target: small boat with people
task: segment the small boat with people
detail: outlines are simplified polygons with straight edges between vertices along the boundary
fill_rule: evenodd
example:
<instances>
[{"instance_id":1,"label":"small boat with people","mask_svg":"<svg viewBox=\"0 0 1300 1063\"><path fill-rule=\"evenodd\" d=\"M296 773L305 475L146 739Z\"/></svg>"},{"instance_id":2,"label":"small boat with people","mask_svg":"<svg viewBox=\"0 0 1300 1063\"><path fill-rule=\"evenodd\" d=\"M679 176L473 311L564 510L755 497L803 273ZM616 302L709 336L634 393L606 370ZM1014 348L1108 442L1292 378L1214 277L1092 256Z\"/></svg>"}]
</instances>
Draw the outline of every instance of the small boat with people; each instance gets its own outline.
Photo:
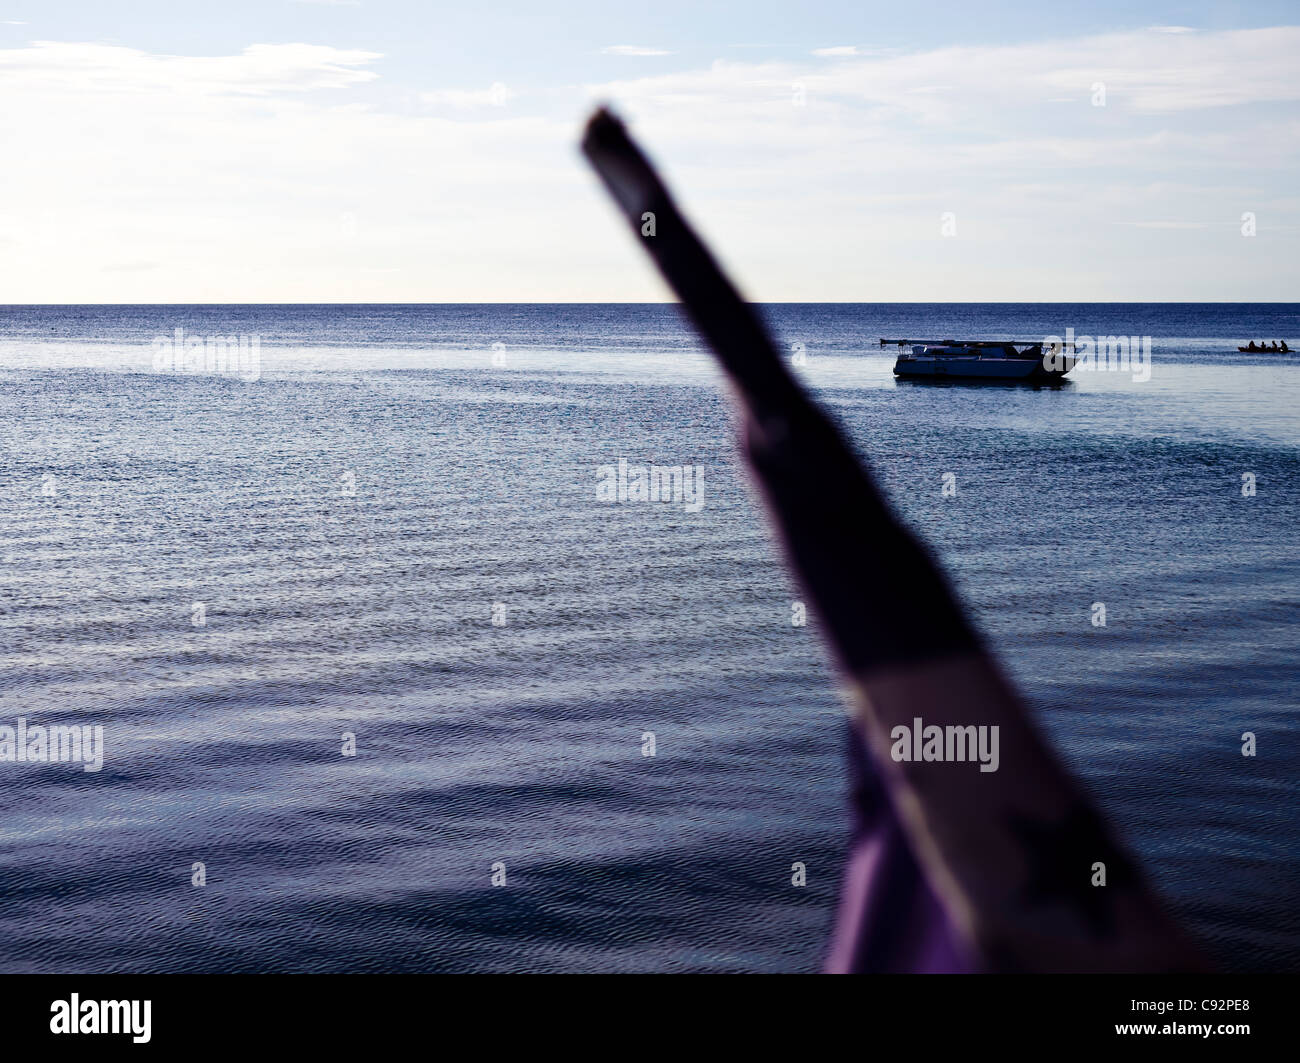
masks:
<instances>
[{"instance_id":1,"label":"small boat with people","mask_svg":"<svg viewBox=\"0 0 1300 1063\"><path fill-rule=\"evenodd\" d=\"M967 380L1016 381L1034 383L1060 383L1078 359L1062 351L1053 351L1054 358L1044 358L1043 342L968 340L921 340L880 338L881 347L896 346L901 349L892 372L898 377L934 380Z\"/></svg>"},{"instance_id":2,"label":"small boat with people","mask_svg":"<svg viewBox=\"0 0 1300 1063\"><path fill-rule=\"evenodd\" d=\"M1238 346L1237 351L1244 353L1258 353L1262 352L1271 353L1293 353L1292 349L1288 347L1285 340L1279 342L1275 341L1270 345L1262 341L1258 347L1252 339L1247 346Z\"/></svg>"}]
</instances>

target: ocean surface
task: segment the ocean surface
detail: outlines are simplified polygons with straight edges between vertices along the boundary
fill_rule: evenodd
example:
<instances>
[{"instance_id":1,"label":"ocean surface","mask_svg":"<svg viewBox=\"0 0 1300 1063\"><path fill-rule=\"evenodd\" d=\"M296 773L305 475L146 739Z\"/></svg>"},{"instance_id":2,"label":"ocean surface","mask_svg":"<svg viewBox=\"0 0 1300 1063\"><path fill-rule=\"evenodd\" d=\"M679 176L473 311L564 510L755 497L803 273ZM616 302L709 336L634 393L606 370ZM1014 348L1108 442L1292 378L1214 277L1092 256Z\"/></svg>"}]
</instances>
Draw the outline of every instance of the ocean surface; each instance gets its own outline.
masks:
<instances>
[{"instance_id":1,"label":"ocean surface","mask_svg":"<svg viewBox=\"0 0 1300 1063\"><path fill-rule=\"evenodd\" d=\"M815 625L792 625L793 589L733 451L733 425L718 375L674 306L0 306L0 723L103 725L103 770L66 763L0 763L0 971L815 971L822 962L846 843L843 714ZM1249 338L1300 343L1300 305L780 305L762 308L805 380L843 425L906 520L931 546L1045 729L1217 965L1234 970L1300 970L1300 667L1300 358L1236 353ZM1078 371L1059 389L898 383L878 337L1037 338L1078 334L1150 336L1151 372ZM619 463L702 466L703 504L598 502L599 469ZM166 359L179 338L245 337L241 372L193 371ZM807 866L807 887L791 886L793 863Z\"/></svg>"}]
</instances>

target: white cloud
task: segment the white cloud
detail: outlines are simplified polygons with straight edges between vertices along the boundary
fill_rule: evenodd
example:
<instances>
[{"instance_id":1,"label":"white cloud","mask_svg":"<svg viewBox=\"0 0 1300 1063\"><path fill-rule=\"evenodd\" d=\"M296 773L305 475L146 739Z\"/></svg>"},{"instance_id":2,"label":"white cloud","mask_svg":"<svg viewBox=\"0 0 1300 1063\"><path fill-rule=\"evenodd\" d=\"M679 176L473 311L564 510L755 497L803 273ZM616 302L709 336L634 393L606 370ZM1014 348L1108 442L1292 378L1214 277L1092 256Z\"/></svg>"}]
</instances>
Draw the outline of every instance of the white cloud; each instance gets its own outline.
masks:
<instances>
[{"instance_id":1,"label":"white cloud","mask_svg":"<svg viewBox=\"0 0 1300 1063\"><path fill-rule=\"evenodd\" d=\"M1183 34L1196 32L1194 28L1180 25L1159 25L1149 27L1150 31L1154 32L1172 34Z\"/></svg>"},{"instance_id":2,"label":"white cloud","mask_svg":"<svg viewBox=\"0 0 1300 1063\"><path fill-rule=\"evenodd\" d=\"M518 95L502 82L496 82L484 90L441 90L423 93L419 95L420 102L429 107L449 107L457 109L470 109L486 107L503 107Z\"/></svg>"},{"instance_id":3,"label":"white cloud","mask_svg":"<svg viewBox=\"0 0 1300 1063\"><path fill-rule=\"evenodd\" d=\"M813 50L811 54L820 57L840 57L857 56L862 54L856 46L833 46Z\"/></svg>"},{"instance_id":4,"label":"white cloud","mask_svg":"<svg viewBox=\"0 0 1300 1063\"><path fill-rule=\"evenodd\" d=\"M555 267L556 247L581 246L583 227L601 219L600 201L576 180L575 117L551 120L513 116L508 110L481 122L470 109L460 116L386 111L359 101L354 92L376 76L374 54L322 47L255 45L235 55L215 57L161 56L118 46L48 43L0 52L0 142L6 146L5 199L0 204L0 234L12 242L0 258L0 289L17 301L475 300L497 292L541 299L562 298L572 278ZM490 89L466 91L466 100L494 102ZM122 268L156 262L157 270Z\"/></svg>"},{"instance_id":5,"label":"white cloud","mask_svg":"<svg viewBox=\"0 0 1300 1063\"><path fill-rule=\"evenodd\" d=\"M1291 192L1300 136L1291 56L1300 48L1300 28L1261 32L1133 33L1002 47L951 48L901 55L733 63L532 93L527 114L493 105L515 97L505 85L451 87L423 93L424 111L391 110L366 101L381 60L375 53L308 45L255 45L227 57L166 56L113 45L50 42L0 51L0 143L6 144L6 197L0 204L0 288L11 301L394 301L659 299L666 293L630 242L574 148L592 95L613 101L675 181L684 204L735 268L747 294L766 299L1287 299L1297 286L1297 260L1279 236L1300 221L1300 201ZM1245 210L1259 213L1259 239L1234 236ZM939 239L939 213L958 213L960 239ZM1089 106L1090 85L1107 83L1107 107ZM1222 241L1211 254L1188 255L1189 241Z\"/></svg>"},{"instance_id":6,"label":"white cloud","mask_svg":"<svg viewBox=\"0 0 1300 1063\"><path fill-rule=\"evenodd\" d=\"M1028 99L1061 99L1070 94L1087 103L1096 81L1106 84L1107 114L1126 112L1165 113L1255 103L1300 101L1300 79L1295 74L1295 55L1300 53L1300 26L1206 34L1154 36L1140 32L1007 46L951 47L904 55L861 56L829 66L784 62L748 63L717 62L711 67L621 81L599 88L604 95L708 107L712 124L719 112L752 111L777 103L788 104L793 82L804 86L810 112L817 107L857 106L885 115L936 124L955 123L964 115L984 122L1022 113Z\"/></svg>"},{"instance_id":7,"label":"white cloud","mask_svg":"<svg viewBox=\"0 0 1300 1063\"><path fill-rule=\"evenodd\" d=\"M362 68L381 57L378 53L304 44L253 44L238 55L211 57L159 55L111 44L37 41L27 48L0 50L0 86L11 89L128 94L178 93L195 95L228 94L263 95L348 87L377 78L377 73Z\"/></svg>"},{"instance_id":8,"label":"white cloud","mask_svg":"<svg viewBox=\"0 0 1300 1063\"><path fill-rule=\"evenodd\" d=\"M1297 216L1283 194L1299 161L1296 113L1263 110L1266 103L1294 104L1300 97L1292 56L1300 50L1300 27L1158 36L1144 31L998 47L953 47L903 55L845 57L836 62L715 62L713 66L590 86L593 96L618 102L654 151L660 144L673 173L688 187L698 220L744 268L755 298L923 298L937 287L948 298L1138 298L1222 298L1222 270L1188 281L1198 262L1234 261L1233 290L1247 298L1280 297L1298 276L1278 245L1256 245L1255 258L1238 262L1250 241L1231 242L1202 258L1150 266L1166 234L1112 224L1124 218L1238 219L1254 198L1267 199L1279 225ZM962 242L939 243L937 217L947 209L963 217ZM1035 273L1032 262L1061 261L1062 246L1075 248L1069 265ZM1107 107L1091 107L1092 84L1107 85ZM1205 238L1228 239L1236 225L1205 229ZM1053 100L1077 99L1078 107L1063 108Z\"/></svg>"},{"instance_id":9,"label":"white cloud","mask_svg":"<svg viewBox=\"0 0 1300 1063\"><path fill-rule=\"evenodd\" d=\"M633 45L611 45L602 49L602 54L641 57L666 56L673 52L655 48Z\"/></svg>"}]
</instances>

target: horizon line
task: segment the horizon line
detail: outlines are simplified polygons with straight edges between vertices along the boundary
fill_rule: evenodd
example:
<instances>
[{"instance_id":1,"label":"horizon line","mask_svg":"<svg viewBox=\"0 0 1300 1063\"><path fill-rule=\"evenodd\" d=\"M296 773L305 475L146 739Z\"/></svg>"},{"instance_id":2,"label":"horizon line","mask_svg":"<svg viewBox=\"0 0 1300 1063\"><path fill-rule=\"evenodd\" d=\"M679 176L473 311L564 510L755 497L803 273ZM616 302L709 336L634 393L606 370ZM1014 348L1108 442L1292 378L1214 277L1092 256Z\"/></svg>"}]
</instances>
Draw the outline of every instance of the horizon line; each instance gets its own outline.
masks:
<instances>
[{"instance_id":1,"label":"horizon line","mask_svg":"<svg viewBox=\"0 0 1300 1063\"><path fill-rule=\"evenodd\" d=\"M473 300L448 302L436 301L377 301L355 302L333 301L204 301L182 302L46 302L0 303L0 309L47 307L142 307L213 306L336 306L340 307L387 306L682 306L675 300L648 301L598 300L534 301ZM989 306L1076 305L1156 305L1177 306L1228 305L1249 306L1300 306L1300 301L1256 300L1251 301L1229 300L895 300L871 301L827 300L819 301L797 300L744 300L747 304L757 306L896 306L985 305Z\"/></svg>"}]
</instances>

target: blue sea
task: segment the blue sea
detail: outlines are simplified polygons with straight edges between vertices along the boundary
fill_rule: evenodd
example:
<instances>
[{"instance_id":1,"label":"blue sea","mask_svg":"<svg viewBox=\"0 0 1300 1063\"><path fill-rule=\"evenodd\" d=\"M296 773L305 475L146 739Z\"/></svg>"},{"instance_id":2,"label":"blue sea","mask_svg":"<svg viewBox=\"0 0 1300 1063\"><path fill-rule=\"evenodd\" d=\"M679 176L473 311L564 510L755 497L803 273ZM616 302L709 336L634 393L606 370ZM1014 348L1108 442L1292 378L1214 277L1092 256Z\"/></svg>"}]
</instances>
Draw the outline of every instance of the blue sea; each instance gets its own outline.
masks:
<instances>
[{"instance_id":1,"label":"blue sea","mask_svg":"<svg viewBox=\"0 0 1300 1063\"><path fill-rule=\"evenodd\" d=\"M817 971L823 958L847 839L843 709L814 624L792 624L794 590L734 451L732 415L711 360L672 305L0 306L0 724L103 726L104 765L0 762L0 971ZM801 377L842 424L905 520L930 545L1044 729L1220 968L1300 971L1300 667L1300 358L1236 352L1250 338L1300 343L1300 305L778 305L762 308ZM1037 339L1078 334L1151 337L1151 372L1077 371L1058 389L899 383L879 337ZM599 469L619 462L702 467L702 505L598 502ZM167 352L215 337L243 337L241 372L167 360ZM807 886L791 886L793 863L807 866Z\"/></svg>"}]
</instances>

